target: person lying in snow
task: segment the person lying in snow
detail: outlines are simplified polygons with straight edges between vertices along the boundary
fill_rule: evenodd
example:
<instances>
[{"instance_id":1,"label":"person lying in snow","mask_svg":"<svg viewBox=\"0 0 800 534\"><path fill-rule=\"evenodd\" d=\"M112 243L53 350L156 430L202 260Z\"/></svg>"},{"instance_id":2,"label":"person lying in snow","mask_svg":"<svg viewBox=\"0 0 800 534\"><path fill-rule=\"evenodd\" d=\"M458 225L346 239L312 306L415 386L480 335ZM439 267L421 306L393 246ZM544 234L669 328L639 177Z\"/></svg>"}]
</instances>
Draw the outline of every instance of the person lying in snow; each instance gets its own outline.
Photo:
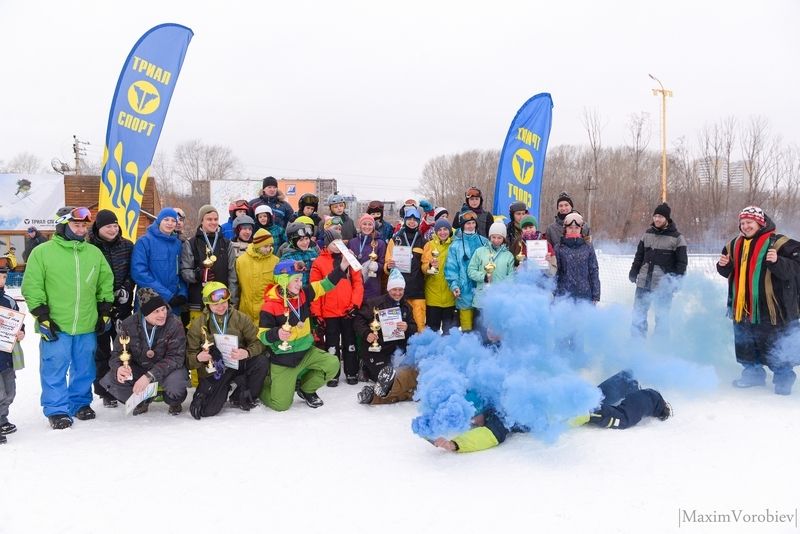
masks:
<instances>
[{"instance_id":1,"label":"person lying in snow","mask_svg":"<svg viewBox=\"0 0 800 534\"><path fill-rule=\"evenodd\" d=\"M629 371L621 371L601 383L598 387L603 393L604 398L600 406L591 413L583 416L579 416L569 421L572 426L579 426L587 424L603 428L624 429L632 427L639 423L643 417L649 416L664 421L672 415L671 406L666 402L658 391L651 389L640 389L638 382L633 378ZM441 437L431 440L432 444L447 451L458 452L474 452L491 448L501 444L510 432L527 432L528 428L515 426L508 428L493 408L490 407L476 414L472 421L473 428L452 439Z\"/></svg>"}]
</instances>

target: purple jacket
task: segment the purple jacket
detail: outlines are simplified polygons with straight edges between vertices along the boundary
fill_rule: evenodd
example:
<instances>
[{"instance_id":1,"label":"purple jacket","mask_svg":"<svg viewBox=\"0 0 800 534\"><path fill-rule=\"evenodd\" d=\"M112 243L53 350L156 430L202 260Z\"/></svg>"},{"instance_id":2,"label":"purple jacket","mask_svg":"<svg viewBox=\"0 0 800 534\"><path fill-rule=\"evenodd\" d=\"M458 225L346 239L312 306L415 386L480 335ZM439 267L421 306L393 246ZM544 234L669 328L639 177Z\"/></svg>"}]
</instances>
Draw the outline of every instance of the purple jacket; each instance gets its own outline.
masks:
<instances>
[{"instance_id":1,"label":"purple jacket","mask_svg":"<svg viewBox=\"0 0 800 534\"><path fill-rule=\"evenodd\" d=\"M382 294L382 288L381 277L383 272L384 266L386 247L386 242L375 236L375 251L378 256L378 269L375 277L369 277L366 272L362 272L362 278L364 282L364 302ZM369 255L372 251L373 238L359 233L348 241L348 247L362 264L366 265L369 260Z\"/></svg>"}]
</instances>

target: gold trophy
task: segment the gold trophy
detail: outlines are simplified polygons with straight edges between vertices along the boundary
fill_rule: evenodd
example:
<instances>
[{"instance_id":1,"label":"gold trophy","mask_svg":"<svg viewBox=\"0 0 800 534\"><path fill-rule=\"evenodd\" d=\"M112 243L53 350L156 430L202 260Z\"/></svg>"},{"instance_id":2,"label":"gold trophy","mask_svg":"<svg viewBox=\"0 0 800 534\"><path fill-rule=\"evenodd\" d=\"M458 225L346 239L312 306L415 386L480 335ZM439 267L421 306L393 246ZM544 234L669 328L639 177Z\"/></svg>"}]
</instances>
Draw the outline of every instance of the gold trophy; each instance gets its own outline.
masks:
<instances>
[{"instance_id":1,"label":"gold trophy","mask_svg":"<svg viewBox=\"0 0 800 534\"><path fill-rule=\"evenodd\" d=\"M204 341L201 345L204 351L208 352L210 348L214 345L207 337L207 330L205 326L202 326L202 332ZM216 370L213 359L209 352L209 359L206 367L206 371L208 374L212 374L216 372Z\"/></svg>"},{"instance_id":2,"label":"gold trophy","mask_svg":"<svg viewBox=\"0 0 800 534\"><path fill-rule=\"evenodd\" d=\"M373 321L369 325L370 330L375 334L376 338L368 349L368 351L373 352L380 352L382 348L378 341L378 334L381 330L381 326L378 317L378 309L374 307L374 317Z\"/></svg>"},{"instance_id":3,"label":"gold trophy","mask_svg":"<svg viewBox=\"0 0 800 534\"><path fill-rule=\"evenodd\" d=\"M202 262L205 268L209 268L213 267L214 263L216 262L217 258L213 253L212 249L208 245L206 248L206 257Z\"/></svg>"},{"instance_id":4,"label":"gold trophy","mask_svg":"<svg viewBox=\"0 0 800 534\"><path fill-rule=\"evenodd\" d=\"M119 358L124 368L129 369L130 367L129 362L131 358L130 354L127 350L127 346L130 341L130 337L126 334L120 333L118 339L122 347L122 351L119 356Z\"/></svg>"},{"instance_id":5,"label":"gold trophy","mask_svg":"<svg viewBox=\"0 0 800 534\"><path fill-rule=\"evenodd\" d=\"M523 242L520 242L520 248L519 252L515 257L516 259L518 264L522 264L526 259L525 248L526 244L525 246Z\"/></svg>"},{"instance_id":6,"label":"gold trophy","mask_svg":"<svg viewBox=\"0 0 800 534\"><path fill-rule=\"evenodd\" d=\"M494 255L492 255L489 260L489 261L484 267L487 277L487 284L491 283L492 278L492 274L495 270L496 266L493 260L494 260Z\"/></svg>"},{"instance_id":7,"label":"gold trophy","mask_svg":"<svg viewBox=\"0 0 800 534\"><path fill-rule=\"evenodd\" d=\"M289 322L290 313L288 309L284 313L285 321L281 327L281 329L287 332L291 332L292 328ZM287 340L283 340L277 348L282 351L288 351L293 347L289 344Z\"/></svg>"},{"instance_id":8,"label":"gold trophy","mask_svg":"<svg viewBox=\"0 0 800 534\"><path fill-rule=\"evenodd\" d=\"M376 252L376 242L373 238L372 245L372 250L368 256L369 260L373 262L377 261L378 257L377 253ZM368 272L368 277L375 277L377 276L376 271L370 270Z\"/></svg>"},{"instance_id":9,"label":"gold trophy","mask_svg":"<svg viewBox=\"0 0 800 534\"><path fill-rule=\"evenodd\" d=\"M432 258L437 261L437 266L431 265L427 271L428 274L432 274L434 275L439 273L438 264L438 258L441 252L437 249L433 248L431 252Z\"/></svg>"}]
</instances>

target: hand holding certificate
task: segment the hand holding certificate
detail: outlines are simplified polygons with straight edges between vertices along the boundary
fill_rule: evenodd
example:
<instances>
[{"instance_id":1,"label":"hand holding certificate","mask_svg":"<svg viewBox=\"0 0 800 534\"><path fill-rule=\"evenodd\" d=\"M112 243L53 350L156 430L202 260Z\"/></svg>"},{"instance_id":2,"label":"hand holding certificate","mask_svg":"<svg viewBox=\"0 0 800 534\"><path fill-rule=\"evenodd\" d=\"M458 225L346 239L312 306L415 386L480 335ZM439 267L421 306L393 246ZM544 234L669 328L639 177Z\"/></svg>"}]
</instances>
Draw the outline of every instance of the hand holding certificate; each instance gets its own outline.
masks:
<instances>
[{"instance_id":1,"label":"hand holding certificate","mask_svg":"<svg viewBox=\"0 0 800 534\"><path fill-rule=\"evenodd\" d=\"M402 314L400 308L396 307L397 308L391 308L379 310L378 314L383 340L385 342L405 339L405 328L398 328L398 323L403 323Z\"/></svg>"}]
</instances>

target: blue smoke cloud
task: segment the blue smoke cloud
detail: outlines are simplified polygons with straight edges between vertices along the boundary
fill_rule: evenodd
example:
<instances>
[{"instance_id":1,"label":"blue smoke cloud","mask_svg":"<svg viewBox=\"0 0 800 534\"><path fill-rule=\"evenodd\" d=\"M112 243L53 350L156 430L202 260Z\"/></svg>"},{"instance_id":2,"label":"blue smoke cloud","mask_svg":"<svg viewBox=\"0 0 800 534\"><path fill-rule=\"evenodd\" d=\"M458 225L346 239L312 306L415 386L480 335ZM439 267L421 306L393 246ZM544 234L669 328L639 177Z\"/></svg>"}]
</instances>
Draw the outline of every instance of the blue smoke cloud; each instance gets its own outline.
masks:
<instances>
[{"instance_id":1,"label":"blue smoke cloud","mask_svg":"<svg viewBox=\"0 0 800 534\"><path fill-rule=\"evenodd\" d=\"M537 271L521 271L514 279L491 285L482 298L482 319L490 334L503 340L499 345L484 345L477 333L462 334L455 328L445 337L427 330L410 339L407 354L396 359L396 365L417 365L420 373L415 399L419 401L420 414L412 423L413 431L426 438L455 435L469 428L472 415L491 405L509 427L524 427L544 442L552 442L566 429L571 418L588 413L600 404L603 396L595 384L623 369L629 369L644 387L688 393L712 392L719 382L715 367L735 370L730 319L725 318L725 285L703 274L691 273L675 285L665 284L659 291L674 293L670 317L671 335L652 336L646 339L631 336L631 306L611 305L595 306L552 297L552 282Z\"/></svg>"}]
</instances>

